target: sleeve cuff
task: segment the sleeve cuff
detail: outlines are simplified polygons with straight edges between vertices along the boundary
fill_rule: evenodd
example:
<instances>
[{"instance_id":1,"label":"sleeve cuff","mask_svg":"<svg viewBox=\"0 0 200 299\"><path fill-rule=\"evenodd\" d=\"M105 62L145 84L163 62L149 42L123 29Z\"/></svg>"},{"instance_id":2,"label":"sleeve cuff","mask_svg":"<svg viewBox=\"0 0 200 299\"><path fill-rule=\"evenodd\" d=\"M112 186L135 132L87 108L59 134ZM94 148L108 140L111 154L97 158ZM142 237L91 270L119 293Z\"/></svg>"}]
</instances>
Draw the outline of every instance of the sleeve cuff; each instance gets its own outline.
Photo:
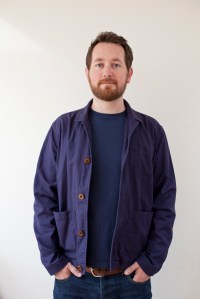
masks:
<instances>
[{"instance_id":1,"label":"sleeve cuff","mask_svg":"<svg viewBox=\"0 0 200 299\"><path fill-rule=\"evenodd\" d=\"M65 267L69 261L65 256L61 256L57 261L47 266L46 264L45 266L50 275L53 275Z\"/></svg>"}]
</instances>

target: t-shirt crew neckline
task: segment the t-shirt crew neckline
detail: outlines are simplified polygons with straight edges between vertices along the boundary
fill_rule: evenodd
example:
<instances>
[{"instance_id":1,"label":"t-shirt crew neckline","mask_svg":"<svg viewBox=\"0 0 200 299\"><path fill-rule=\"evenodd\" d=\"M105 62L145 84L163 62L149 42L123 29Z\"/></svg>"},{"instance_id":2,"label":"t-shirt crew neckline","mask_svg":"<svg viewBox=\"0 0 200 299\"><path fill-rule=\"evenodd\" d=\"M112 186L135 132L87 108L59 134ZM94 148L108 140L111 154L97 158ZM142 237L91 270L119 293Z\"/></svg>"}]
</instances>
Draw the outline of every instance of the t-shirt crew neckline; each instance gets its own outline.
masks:
<instances>
[{"instance_id":1,"label":"t-shirt crew neckline","mask_svg":"<svg viewBox=\"0 0 200 299\"><path fill-rule=\"evenodd\" d=\"M108 118L112 117L110 118L115 117L124 117L126 114L126 109L123 111L119 113L104 113L98 112L94 110L91 108L90 109L90 113L91 113L96 116L99 117L103 117Z\"/></svg>"}]
</instances>

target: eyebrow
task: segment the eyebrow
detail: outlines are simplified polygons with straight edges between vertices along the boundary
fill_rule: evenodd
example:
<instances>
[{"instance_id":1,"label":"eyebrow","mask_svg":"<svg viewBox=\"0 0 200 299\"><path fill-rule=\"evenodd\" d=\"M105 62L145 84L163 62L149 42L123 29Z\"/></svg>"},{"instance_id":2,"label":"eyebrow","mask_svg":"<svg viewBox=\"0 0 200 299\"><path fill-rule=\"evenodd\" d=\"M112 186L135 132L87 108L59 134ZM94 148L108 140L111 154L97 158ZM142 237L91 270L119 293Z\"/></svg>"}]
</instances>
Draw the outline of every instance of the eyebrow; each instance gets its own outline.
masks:
<instances>
[{"instance_id":1,"label":"eyebrow","mask_svg":"<svg viewBox=\"0 0 200 299\"><path fill-rule=\"evenodd\" d=\"M111 60L114 62L118 62L122 63L122 61L118 58L112 58ZM96 62L103 61L106 59L101 58L97 58L93 61Z\"/></svg>"},{"instance_id":2,"label":"eyebrow","mask_svg":"<svg viewBox=\"0 0 200 299\"><path fill-rule=\"evenodd\" d=\"M112 59L112 61L118 62L122 62L119 58L116 58Z\"/></svg>"}]
</instances>

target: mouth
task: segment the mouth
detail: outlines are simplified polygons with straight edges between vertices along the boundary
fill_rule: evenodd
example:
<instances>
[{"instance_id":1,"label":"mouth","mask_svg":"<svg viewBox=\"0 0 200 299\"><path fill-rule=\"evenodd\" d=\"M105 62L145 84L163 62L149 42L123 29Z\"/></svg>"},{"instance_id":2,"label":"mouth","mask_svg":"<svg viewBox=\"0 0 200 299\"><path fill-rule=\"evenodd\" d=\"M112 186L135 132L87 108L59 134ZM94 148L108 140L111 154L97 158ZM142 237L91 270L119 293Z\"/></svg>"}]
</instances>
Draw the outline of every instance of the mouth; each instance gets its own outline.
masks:
<instances>
[{"instance_id":1,"label":"mouth","mask_svg":"<svg viewBox=\"0 0 200 299\"><path fill-rule=\"evenodd\" d=\"M103 81L105 82L100 82L100 85L116 85L116 82L111 81L109 82L110 81L107 82Z\"/></svg>"},{"instance_id":2,"label":"mouth","mask_svg":"<svg viewBox=\"0 0 200 299\"><path fill-rule=\"evenodd\" d=\"M99 82L100 86L101 84L112 85L110 84L115 85L116 85L116 81L110 79L106 80L105 79Z\"/></svg>"},{"instance_id":3,"label":"mouth","mask_svg":"<svg viewBox=\"0 0 200 299\"><path fill-rule=\"evenodd\" d=\"M102 85L112 85L116 83L114 83L99 83Z\"/></svg>"},{"instance_id":4,"label":"mouth","mask_svg":"<svg viewBox=\"0 0 200 299\"><path fill-rule=\"evenodd\" d=\"M106 89L110 90L114 88L116 88L116 84L112 83L102 83L98 86L101 88L106 90Z\"/></svg>"}]
</instances>

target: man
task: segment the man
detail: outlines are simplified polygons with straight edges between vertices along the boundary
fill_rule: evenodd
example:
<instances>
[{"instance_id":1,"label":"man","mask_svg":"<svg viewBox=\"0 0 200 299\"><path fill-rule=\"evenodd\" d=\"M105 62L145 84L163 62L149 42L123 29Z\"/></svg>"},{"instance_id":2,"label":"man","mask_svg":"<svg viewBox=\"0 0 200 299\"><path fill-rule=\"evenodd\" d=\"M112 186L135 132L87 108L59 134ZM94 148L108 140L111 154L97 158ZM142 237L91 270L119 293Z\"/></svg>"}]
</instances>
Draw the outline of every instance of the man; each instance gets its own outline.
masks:
<instances>
[{"instance_id":1,"label":"man","mask_svg":"<svg viewBox=\"0 0 200 299\"><path fill-rule=\"evenodd\" d=\"M34 227L41 255L42 262L51 275L55 275L54 299L67 298L120 298L147 299L152 298L150 277L159 271L166 258L172 237L172 229L175 217L174 207L176 188L174 172L165 133L157 121L150 117L133 110L123 98L123 94L132 76L132 51L124 38L112 32L101 32L90 45L86 59L86 74L94 97L85 108L62 115L53 123L44 142L39 159L34 183L35 203Z\"/></svg>"}]
</instances>

